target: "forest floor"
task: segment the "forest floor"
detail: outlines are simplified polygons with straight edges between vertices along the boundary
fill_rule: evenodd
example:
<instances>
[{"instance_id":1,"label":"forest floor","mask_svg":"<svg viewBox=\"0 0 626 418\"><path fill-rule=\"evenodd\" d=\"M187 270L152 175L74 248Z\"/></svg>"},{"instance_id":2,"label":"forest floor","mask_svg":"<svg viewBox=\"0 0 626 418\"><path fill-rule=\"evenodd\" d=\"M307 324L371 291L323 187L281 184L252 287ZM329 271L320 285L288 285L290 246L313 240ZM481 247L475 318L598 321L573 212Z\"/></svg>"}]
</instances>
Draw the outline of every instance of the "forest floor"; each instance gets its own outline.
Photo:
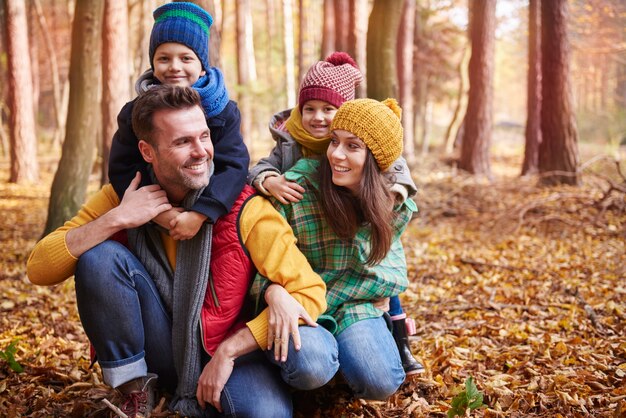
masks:
<instances>
[{"instance_id":1,"label":"forest floor","mask_svg":"<svg viewBox=\"0 0 626 418\"><path fill-rule=\"evenodd\" d=\"M483 396L484 406L467 414L476 417L626 417L626 185L617 165L608 158L597 157L584 164L581 186L538 187L536 178L519 178L519 154L492 157L494 179L490 184L456 172L453 167L427 158L413 171L420 190L416 200L421 211L403 236L409 269L410 288L401 296L406 311L417 321L417 335L411 338L412 350L427 369L421 377L405 383L386 403L356 400L340 382L310 393L295 393L297 417L444 417L469 376ZM43 167L41 183L26 187L6 183L8 163L0 163L0 321L0 417L103 417L108 411L102 400L113 395L102 382L97 364L90 369L88 344L78 318L72 280L51 288L31 286L24 274L28 254L44 228L53 164ZM170 416L159 408L155 416Z\"/></svg>"}]
</instances>

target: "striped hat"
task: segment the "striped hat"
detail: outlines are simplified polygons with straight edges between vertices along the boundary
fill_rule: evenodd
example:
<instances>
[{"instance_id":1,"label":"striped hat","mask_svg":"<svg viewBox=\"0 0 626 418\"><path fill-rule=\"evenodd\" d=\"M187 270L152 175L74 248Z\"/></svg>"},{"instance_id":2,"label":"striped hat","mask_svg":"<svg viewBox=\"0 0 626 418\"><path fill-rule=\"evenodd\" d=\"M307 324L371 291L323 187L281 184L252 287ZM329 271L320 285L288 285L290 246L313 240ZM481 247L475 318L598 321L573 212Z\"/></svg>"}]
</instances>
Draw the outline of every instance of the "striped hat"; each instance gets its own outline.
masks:
<instances>
[{"instance_id":1,"label":"striped hat","mask_svg":"<svg viewBox=\"0 0 626 418\"><path fill-rule=\"evenodd\" d=\"M381 171L385 171L401 155L403 148L403 128L401 124L401 116L402 110L395 99L389 98L381 102L371 99L358 99L345 102L338 110L331 123L331 131L338 130L346 130L361 139L372 153Z\"/></svg>"},{"instance_id":2,"label":"striped hat","mask_svg":"<svg viewBox=\"0 0 626 418\"><path fill-rule=\"evenodd\" d=\"M298 102L301 112L305 102L312 100L319 100L324 101L338 108L346 101L354 99L356 86L363 81L363 76L356 63L349 54L342 52L333 52L326 60L317 62L309 69L302 82L300 88Z\"/></svg>"},{"instance_id":3,"label":"striped hat","mask_svg":"<svg viewBox=\"0 0 626 418\"><path fill-rule=\"evenodd\" d=\"M151 65L154 70L153 61L155 52L158 46L164 43L173 42L182 44L193 50L199 59L205 72L210 69L209 58L209 42L210 30L213 20L209 13L200 7L192 3L186 2L173 2L164 5L154 10L153 15L155 22L151 33L149 49L149 56Z\"/></svg>"}]
</instances>

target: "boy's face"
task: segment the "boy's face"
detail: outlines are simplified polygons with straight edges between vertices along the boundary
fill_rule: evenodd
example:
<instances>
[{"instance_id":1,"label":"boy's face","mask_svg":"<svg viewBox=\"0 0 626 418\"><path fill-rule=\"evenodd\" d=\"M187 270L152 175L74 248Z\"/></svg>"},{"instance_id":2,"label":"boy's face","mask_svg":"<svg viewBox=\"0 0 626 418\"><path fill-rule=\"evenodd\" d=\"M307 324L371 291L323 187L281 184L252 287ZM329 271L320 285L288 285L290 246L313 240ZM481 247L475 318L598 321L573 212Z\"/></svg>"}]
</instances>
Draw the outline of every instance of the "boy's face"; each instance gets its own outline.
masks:
<instances>
[{"instance_id":1,"label":"boy's face","mask_svg":"<svg viewBox=\"0 0 626 418\"><path fill-rule=\"evenodd\" d=\"M168 42L160 45L156 48L153 60L154 72L154 76L163 84L175 85L185 87L190 87L202 76L206 73L203 69L201 62L193 50L183 44L172 42Z\"/></svg>"},{"instance_id":2,"label":"boy's face","mask_svg":"<svg viewBox=\"0 0 626 418\"><path fill-rule=\"evenodd\" d=\"M330 125L338 109L327 102L319 100L309 100L302 106L302 123L303 127L309 134L318 139L330 136Z\"/></svg>"}]
</instances>

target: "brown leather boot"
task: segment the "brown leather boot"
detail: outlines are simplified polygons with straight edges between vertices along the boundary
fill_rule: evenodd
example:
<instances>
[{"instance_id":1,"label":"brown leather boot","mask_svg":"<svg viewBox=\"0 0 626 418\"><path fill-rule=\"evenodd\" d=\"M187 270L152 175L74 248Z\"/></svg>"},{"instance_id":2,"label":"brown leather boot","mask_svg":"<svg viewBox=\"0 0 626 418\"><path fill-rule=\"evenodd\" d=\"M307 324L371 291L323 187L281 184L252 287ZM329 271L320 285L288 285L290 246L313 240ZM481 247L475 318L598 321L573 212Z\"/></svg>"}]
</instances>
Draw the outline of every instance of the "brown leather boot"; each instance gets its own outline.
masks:
<instances>
[{"instance_id":1,"label":"brown leather boot","mask_svg":"<svg viewBox=\"0 0 626 418\"><path fill-rule=\"evenodd\" d=\"M149 372L147 376L134 379L121 385L116 388L119 393L121 399L118 406L120 410L130 418L145 418L149 417L155 405L157 375Z\"/></svg>"}]
</instances>

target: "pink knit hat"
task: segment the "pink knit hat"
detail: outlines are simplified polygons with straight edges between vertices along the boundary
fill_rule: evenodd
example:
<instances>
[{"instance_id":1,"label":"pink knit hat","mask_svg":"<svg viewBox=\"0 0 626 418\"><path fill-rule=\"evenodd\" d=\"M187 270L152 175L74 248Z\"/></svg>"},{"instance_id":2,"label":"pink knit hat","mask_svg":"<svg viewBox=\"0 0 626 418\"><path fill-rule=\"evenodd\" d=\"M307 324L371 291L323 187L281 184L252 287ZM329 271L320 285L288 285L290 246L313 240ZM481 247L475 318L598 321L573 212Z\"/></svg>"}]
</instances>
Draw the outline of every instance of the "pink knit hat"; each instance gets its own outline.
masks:
<instances>
[{"instance_id":1,"label":"pink knit hat","mask_svg":"<svg viewBox=\"0 0 626 418\"><path fill-rule=\"evenodd\" d=\"M355 88L363 80L363 76L356 63L349 54L342 52L334 52L324 61L319 61L310 68L304 78L300 87L298 103L301 111L304 103L310 100L319 100L327 102L338 108L343 102L355 99Z\"/></svg>"}]
</instances>

